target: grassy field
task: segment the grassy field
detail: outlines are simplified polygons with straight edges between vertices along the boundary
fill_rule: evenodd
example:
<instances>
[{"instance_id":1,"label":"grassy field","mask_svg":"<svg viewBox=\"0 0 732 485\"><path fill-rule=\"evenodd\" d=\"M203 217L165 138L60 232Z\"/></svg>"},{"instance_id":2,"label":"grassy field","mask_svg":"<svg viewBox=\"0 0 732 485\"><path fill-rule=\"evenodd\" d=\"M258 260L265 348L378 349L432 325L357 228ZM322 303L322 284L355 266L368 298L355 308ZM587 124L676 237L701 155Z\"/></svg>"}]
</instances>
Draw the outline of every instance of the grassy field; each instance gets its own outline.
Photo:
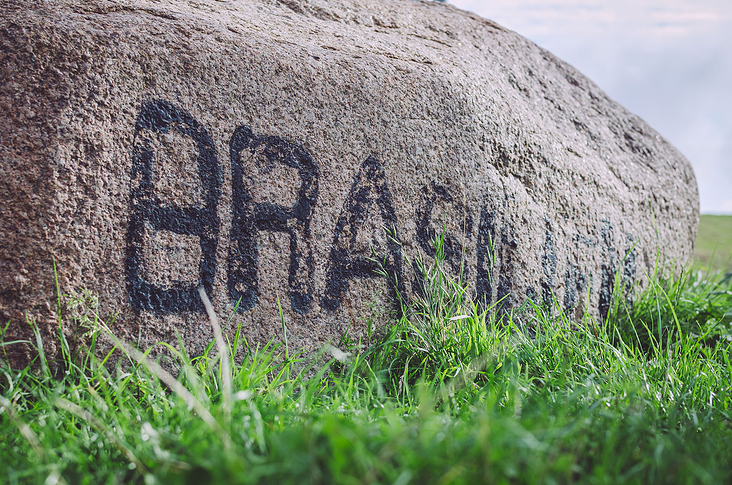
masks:
<instances>
[{"instance_id":1,"label":"grassy field","mask_svg":"<svg viewBox=\"0 0 732 485\"><path fill-rule=\"evenodd\" d=\"M101 484L390 483L396 484L555 483L731 483L732 467L732 283L719 276L709 280L687 274L673 280L657 280L628 307L625 295L617 295L607 323L571 323L560 310L530 306L500 317L493 307L481 313L460 283L444 276L439 249L436 261L422 264L426 283L425 296L404 306L404 316L384 333L364 342L351 342L346 335L337 347L324 348L321 357L306 358L281 344L252 349L238 332L231 342L219 337L204 355L190 358L181 347L159 346L169 356L166 368L178 370L175 377L147 355L116 339L89 302L85 319L79 323L89 330L81 346L58 333L63 359L50 363L38 338L36 367L19 370L0 368L0 483ZM122 358L113 366L93 351L102 339L115 344ZM217 336L219 324L211 310L211 323Z\"/></svg>"},{"instance_id":2,"label":"grassy field","mask_svg":"<svg viewBox=\"0 0 732 485\"><path fill-rule=\"evenodd\" d=\"M732 271L732 216L708 215L702 215L700 221L700 225L695 247L694 256L695 264L707 268L711 266L712 270Z\"/></svg>"}]
</instances>

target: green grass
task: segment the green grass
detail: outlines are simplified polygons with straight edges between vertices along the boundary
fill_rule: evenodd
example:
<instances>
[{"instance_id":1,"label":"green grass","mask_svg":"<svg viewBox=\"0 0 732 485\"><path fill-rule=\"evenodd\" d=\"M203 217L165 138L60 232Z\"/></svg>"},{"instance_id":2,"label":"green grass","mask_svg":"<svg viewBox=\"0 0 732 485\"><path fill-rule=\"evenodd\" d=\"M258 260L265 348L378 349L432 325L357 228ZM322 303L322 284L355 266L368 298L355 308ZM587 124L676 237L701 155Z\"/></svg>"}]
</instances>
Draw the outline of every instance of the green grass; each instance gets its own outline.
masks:
<instances>
[{"instance_id":1,"label":"green grass","mask_svg":"<svg viewBox=\"0 0 732 485\"><path fill-rule=\"evenodd\" d=\"M732 216L718 215L701 215L699 229L694 252L694 260L697 265L707 268L711 267L712 271L720 270L725 271L732 271Z\"/></svg>"},{"instance_id":2,"label":"green grass","mask_svg":"<svg viewBox=\"0 0 732 485\"><path fill-rule=\"evenodd\" d=\"M190 357L183 348L161 344L143 353L116 339L96 313L93 298L76 301L85 316L59 325L82 325L89 332L78 341L70 341L59 328L60 359L53 361L46 357L40 337L35 343L38 355L35 365L19 370L0 368L0 483L19 483L213 483L398 483L731 483L732 474L732 286L729 279L688 274L656 281L629 306L625 295L618 295L607 322L570 322L558 307L551 311L532 305L499 318L493 307L482 312L459 281L444 275L439 241L436 261L417 261L425 276L424 296L404 306L404 316L383 332L362 343L345 338L319 356L303 356L277 343L252 348L237 328L231 341L222 338L215 315L210 315L217 338L202 356ZM117 350L98 356L102 340Z\"/></svg>"}]
</instances>

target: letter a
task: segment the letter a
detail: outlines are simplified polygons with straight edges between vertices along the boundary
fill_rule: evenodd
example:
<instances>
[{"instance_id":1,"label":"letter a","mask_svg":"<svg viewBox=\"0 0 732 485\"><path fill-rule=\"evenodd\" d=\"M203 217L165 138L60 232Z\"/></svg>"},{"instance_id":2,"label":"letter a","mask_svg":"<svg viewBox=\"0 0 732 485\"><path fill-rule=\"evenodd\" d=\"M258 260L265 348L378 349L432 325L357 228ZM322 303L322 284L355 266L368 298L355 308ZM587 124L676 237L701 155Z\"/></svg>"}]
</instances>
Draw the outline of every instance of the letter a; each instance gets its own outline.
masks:
<instances>
[{"instance_id":1,"label":"letter a","mask_svg":"<svg viewBox=\"0 0 732 485\"><path fill-rule=\"evenodd\" d=\"M320 304L327 310L335 310L340 308L342 295L348 290L350 280L354 278L379 278L379 266L362 247L358 247L357 240L358 232L364 230L364 225L376 209L385 226L385 230L396 230L396 217L390 192L387 186L383 168L376 158L369 156L364 162L353 183L336 225L327 269L325 293ZM401 249L395 238L387 237L386 254L376 256L386 271L390 293L396 303L397 293L403 294L402 288Z\"/></svg>"}]
</instances>

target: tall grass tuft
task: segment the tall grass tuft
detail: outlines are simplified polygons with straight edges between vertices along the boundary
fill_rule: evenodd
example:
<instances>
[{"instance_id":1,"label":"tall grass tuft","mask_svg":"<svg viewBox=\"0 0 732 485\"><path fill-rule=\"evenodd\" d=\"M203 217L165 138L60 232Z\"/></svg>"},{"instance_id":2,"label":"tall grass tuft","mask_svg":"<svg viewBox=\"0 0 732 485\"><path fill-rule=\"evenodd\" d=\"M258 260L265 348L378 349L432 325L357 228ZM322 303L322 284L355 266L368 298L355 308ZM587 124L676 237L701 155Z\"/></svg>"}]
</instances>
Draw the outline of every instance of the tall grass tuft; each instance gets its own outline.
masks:
<instances>
[{"instance_id":1,"label":"tall grass tuft","mask_svg":"<svg viewBox=\"0 0 732 485\"><path fill-rule=\"evenodd\" d=\"M729 483L732 479L732 332L732 284L729 279L686 273L674 278L658 279L631 304L618 294L607 322L573 321L558 308L546 308L530 302L512 312L481 309L462 281L443 271L444 255L438 238L434 261L416 260L424 286L420 298L402 302L401 316L385 329L383 336L360 347L344 337L339 348L330 346L314 357L274 342L252 346L238 327L229 332L207 304L215 338L202 355L190 356L181 342L141 350L117 338L88 296L76 301L84 310L71 313L84 321L59 322L60 371L52 368L36 328L36 361L22 370L0 364L0 482L11 484L40 483L350 483ZM70 343L64 328L81 325L87 329L84 337ZM165 367L151 355L166 354Z\"/></svg>"}]
</instances>

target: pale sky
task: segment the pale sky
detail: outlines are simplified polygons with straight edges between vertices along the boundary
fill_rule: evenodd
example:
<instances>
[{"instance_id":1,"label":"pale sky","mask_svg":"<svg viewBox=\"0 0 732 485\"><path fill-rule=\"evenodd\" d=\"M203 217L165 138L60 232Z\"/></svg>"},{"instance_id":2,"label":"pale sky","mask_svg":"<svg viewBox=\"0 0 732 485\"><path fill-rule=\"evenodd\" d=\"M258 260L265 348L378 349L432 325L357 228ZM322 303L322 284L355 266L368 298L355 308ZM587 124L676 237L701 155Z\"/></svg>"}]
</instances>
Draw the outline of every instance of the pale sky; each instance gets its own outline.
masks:
<instances>
[{"instance_id":1,"label":"pale sky","mask_svg":"<svg viewBox=\"0 0 732 485\"><path fill-rule=\"evenodd\" d=\"M732 214L732 0L448 0L451 4L490 19L528 38L571 64L595 82L612 98L643 118L687 157L694 168L699 186L702 213Z\"/></svg>"}]
</instances>

